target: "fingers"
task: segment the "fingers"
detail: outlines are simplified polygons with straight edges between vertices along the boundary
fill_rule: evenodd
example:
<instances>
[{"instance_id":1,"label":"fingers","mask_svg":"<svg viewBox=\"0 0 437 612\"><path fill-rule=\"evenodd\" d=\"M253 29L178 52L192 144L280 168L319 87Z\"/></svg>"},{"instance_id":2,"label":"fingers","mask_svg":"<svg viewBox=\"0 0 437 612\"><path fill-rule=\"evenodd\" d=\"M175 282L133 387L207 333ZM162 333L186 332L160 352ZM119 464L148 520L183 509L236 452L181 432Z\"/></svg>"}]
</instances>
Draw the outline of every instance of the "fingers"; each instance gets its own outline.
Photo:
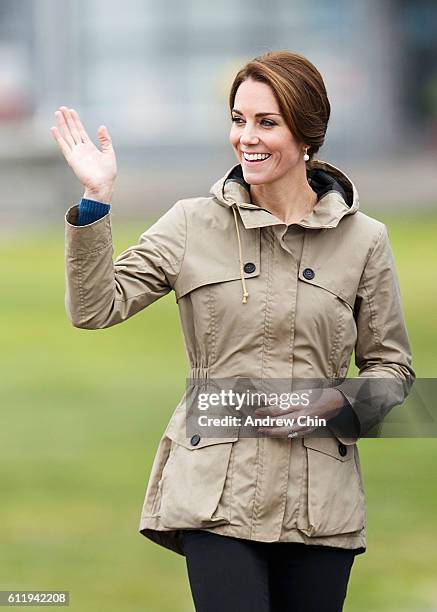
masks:
<instances>
[{"instance_id":1,"label":"fingers","mask_svg":"<svg viewBox=\"0 0 437 612\"><path fill-rule=\"evenodd\" d=\"M63 113L64 123L69 131L70 136L73 140L74 144L79 144L83 141L80 135L74 119L72 115L71 110L64 106L61 106L60 109Z\"/></svg>"},{"instance_id":2,"label":"fingers","mask_svg":"<svg viewBox=\"0 0 437 612\"><path fill-rule=\"evenodd\" d=\"M263 434L269 437L278 437L282 438L287 437L302 437L314 431L315 427L306 426L298 426L294 425L293 427L277 426L266 426L258 427L258 432ZM292 435L289 436L290 432Z\"/></svg>"},{"instance_id":3,"label":"fingers","mask_svg":"<svg viewBox=\"0 0 437 612\"><path fill-rule=\"evenodd\" d=\"M106 152L112 149L112 140L107 130L106 126L102 125L101 125L98 130L98 140L99 140L102 152Z\"/></svg>"},{"instance_id":4,"label":"fingers","mask_svg":"<svg viewBox=\"0 0 437 612\"><path fill-rule=\"evenodd\" d=\"M64 139L59 131L57 127L51 127L50 130L54 138L62 152L65 158L68 159L68 157L71 151L71 149L67 142Z\"/></svg>"},{"instance_id":5,"label":"fingers","mask_svg":"<svg viewBox=\"0 0 437 612\"><path fill-rule=\"evenodd\" d=\"M80 119L79 115L76 110L71 108L70 111L71 115L76 127L78 133L80 137L82 142L86 142L89 138L87 133Z\"/></svg>"},{"instance_id":6,"label":"fingers","mask_svg":"<svg viewBox=\"0 0 437 612\"><path fill-rule=\"evenodd\" d=\"M62 106L54 113L57 121L58 127L52 127L51 132L65 157L68 155L76 144L80 144L90 140L77 112L73 108L69 109L65 106Z\"/></svg>"},{"instance_id":7,"label":"fingers","mask_svg":"<svg viewBox=\"0 0 437 612\"><path fill-rule=\"evenodd\" d=\"M268 426L258 427L258 432L262 433L269 437L280 437L282 438L287 437L290 430L289 428L281 426L275 427L274 426L266 427ZM298 432L292 432L297 434L293 437L298 437Z\"/></svg>"},{"instance_id":8,"label":"fingers","mask_svg":"<svg viewBox=\"0 0 437 612\"><path fill-rule=\"evenodd\" d=\"M258 408L254 411L257 416L270 416L272 417L281 416L285 414L299 410L302 406L295 406L289 405L284 407L277 404L273 404L268 406L265 406Z\"/></svg>"},{"instance_id":9,"label":"fingers","mask_svg":"<svg viewBox=\"0 0 437 612\"><path fill-rule=\"evenodd\" d=\"M75 143L70 133L70 131L65 119L63 112L60 110L58 110L54 113L56 118L58 126L58 130L61 136L71 149L72 149ZM65 108L64 106L60 108Z\"/></svg>"}]
</instances>

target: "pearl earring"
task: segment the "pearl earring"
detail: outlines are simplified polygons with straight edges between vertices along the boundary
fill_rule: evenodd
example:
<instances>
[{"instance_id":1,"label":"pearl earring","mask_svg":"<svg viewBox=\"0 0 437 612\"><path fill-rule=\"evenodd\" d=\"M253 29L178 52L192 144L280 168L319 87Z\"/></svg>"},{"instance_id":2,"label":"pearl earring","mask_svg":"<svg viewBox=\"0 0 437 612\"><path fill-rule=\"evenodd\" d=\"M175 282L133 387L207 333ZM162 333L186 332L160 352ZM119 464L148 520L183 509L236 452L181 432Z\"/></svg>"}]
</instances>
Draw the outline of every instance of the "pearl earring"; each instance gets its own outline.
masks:
<instances>
[{"instance_id":1,"label":"pearl earring","mask_svg":"<svg viewBox=\"0 0 437 612\"><path fill-rule=\"evenodd\" d=\"M307 149L309 148L306 148L305 151L305 153L303 157L304 161L308 161L309 159L309 155L307 153Z\"/></svg>"}]
</instances>

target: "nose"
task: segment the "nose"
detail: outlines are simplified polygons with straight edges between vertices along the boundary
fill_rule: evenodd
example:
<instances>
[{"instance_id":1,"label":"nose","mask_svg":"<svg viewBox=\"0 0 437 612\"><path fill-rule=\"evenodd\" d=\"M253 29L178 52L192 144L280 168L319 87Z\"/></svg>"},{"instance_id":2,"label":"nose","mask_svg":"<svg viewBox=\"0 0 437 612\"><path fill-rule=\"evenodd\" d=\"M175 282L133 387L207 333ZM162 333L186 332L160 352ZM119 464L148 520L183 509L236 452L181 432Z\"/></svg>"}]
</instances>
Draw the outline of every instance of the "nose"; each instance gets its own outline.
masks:
<instances>
[{"instance_id":1,"label":"nose","mask_svg":"<svg viewBox=\"0 0 437 612\"><path fill-rule=\"evenodd\" d=\"M255 129L248 124L247 123L242 133L240 139L240 143L244 146L252 145L256 145L259 141L259 137L255 134Z\"/></svg>"}]
</instances>

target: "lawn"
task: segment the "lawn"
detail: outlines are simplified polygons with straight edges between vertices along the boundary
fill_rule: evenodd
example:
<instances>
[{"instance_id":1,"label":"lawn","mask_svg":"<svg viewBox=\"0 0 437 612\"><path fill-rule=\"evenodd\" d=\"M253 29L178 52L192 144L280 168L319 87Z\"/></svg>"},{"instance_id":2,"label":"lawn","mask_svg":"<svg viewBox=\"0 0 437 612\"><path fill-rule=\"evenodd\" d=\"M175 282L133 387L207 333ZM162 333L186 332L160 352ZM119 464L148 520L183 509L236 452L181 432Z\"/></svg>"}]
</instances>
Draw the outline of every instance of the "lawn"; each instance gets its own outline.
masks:
<instances>
[{"instance_id":1,"label":"lawn","mask_svg":"<svg viewBox=\"0 0 437 612\"><path fill-rule=\"evenodd\" d=\"M63 216L57 228L28 230L1 244L1 421L1 454L0 471L2 498L0 590L70 590L71 609L83 612L140 612L193 612L183 557L155 545L137 532L143 497L158 440L184 388L187 365L174 294L170 294L123 324L104 330L82 330L71 327L64 310ZM437 525L437 446L435 438L421 439L364 439L359 442L368 503L368 552L356 558L345 608L347 612L413 612L437 610ZM416 372L419 377L435 377L437 370L437 270L437 215L381 217L388 227L398 269ZM134 243L147 224L141 222L120 223L114 218L115 254Z\"/></svg>"}]
</instances>

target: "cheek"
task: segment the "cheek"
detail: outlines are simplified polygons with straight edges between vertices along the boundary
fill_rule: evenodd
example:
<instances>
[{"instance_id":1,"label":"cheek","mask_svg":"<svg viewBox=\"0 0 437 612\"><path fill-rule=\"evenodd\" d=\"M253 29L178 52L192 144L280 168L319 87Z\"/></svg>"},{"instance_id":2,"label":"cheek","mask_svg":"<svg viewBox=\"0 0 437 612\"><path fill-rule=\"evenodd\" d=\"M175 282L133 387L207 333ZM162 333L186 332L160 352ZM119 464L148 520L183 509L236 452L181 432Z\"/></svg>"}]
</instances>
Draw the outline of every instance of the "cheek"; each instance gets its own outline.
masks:
<instances>
[{"instance_id":1,"label":"cheek","mask_svg":"<svg viewBox=\"0 0 437 612\"><path fill-rule=\"evenodd\" d=\"M295 160L299 153L299 148L294 138L292 138L290 132L288 131L278 132L274 135L272 133L271 145L276 151L280 153L282 157L290 161Z\"/></svg>"},{"instance_id":2,"label":"cheek","mask_svg":"<svg viewBox=\"0 0 437 612\"><path fill-rule=\"evenodd\" d=\"M281 162L287 165L294 165L298 161L300 153L294 142L286 142L282 141L281 143L278 143L278 151L281 155Z\"/></svg>"},{"instance_id":3,"label":"cheek","mask_svg":"<svg viewBox=\"0 0 437 612\"><path fill-rule=\"evenodd\" d=\"M230 142L232 146L236 147L239 141L239 137L237 131L234 129L236 128L231 128L229 135L229 142Z\"/></svg>"},{"instance_id":4,"label":"cheek","mask_svg":"<svg viewBox=\"0 0 437 612\"><path fill-rule=\"evenodd\" d=\"M288 148L289 149L284 149L283 153L283 157L284 159L287 164L294 164L297 162L298 158L298 153L299 152L294 149Z\"/></svg>"}]
</instances>

